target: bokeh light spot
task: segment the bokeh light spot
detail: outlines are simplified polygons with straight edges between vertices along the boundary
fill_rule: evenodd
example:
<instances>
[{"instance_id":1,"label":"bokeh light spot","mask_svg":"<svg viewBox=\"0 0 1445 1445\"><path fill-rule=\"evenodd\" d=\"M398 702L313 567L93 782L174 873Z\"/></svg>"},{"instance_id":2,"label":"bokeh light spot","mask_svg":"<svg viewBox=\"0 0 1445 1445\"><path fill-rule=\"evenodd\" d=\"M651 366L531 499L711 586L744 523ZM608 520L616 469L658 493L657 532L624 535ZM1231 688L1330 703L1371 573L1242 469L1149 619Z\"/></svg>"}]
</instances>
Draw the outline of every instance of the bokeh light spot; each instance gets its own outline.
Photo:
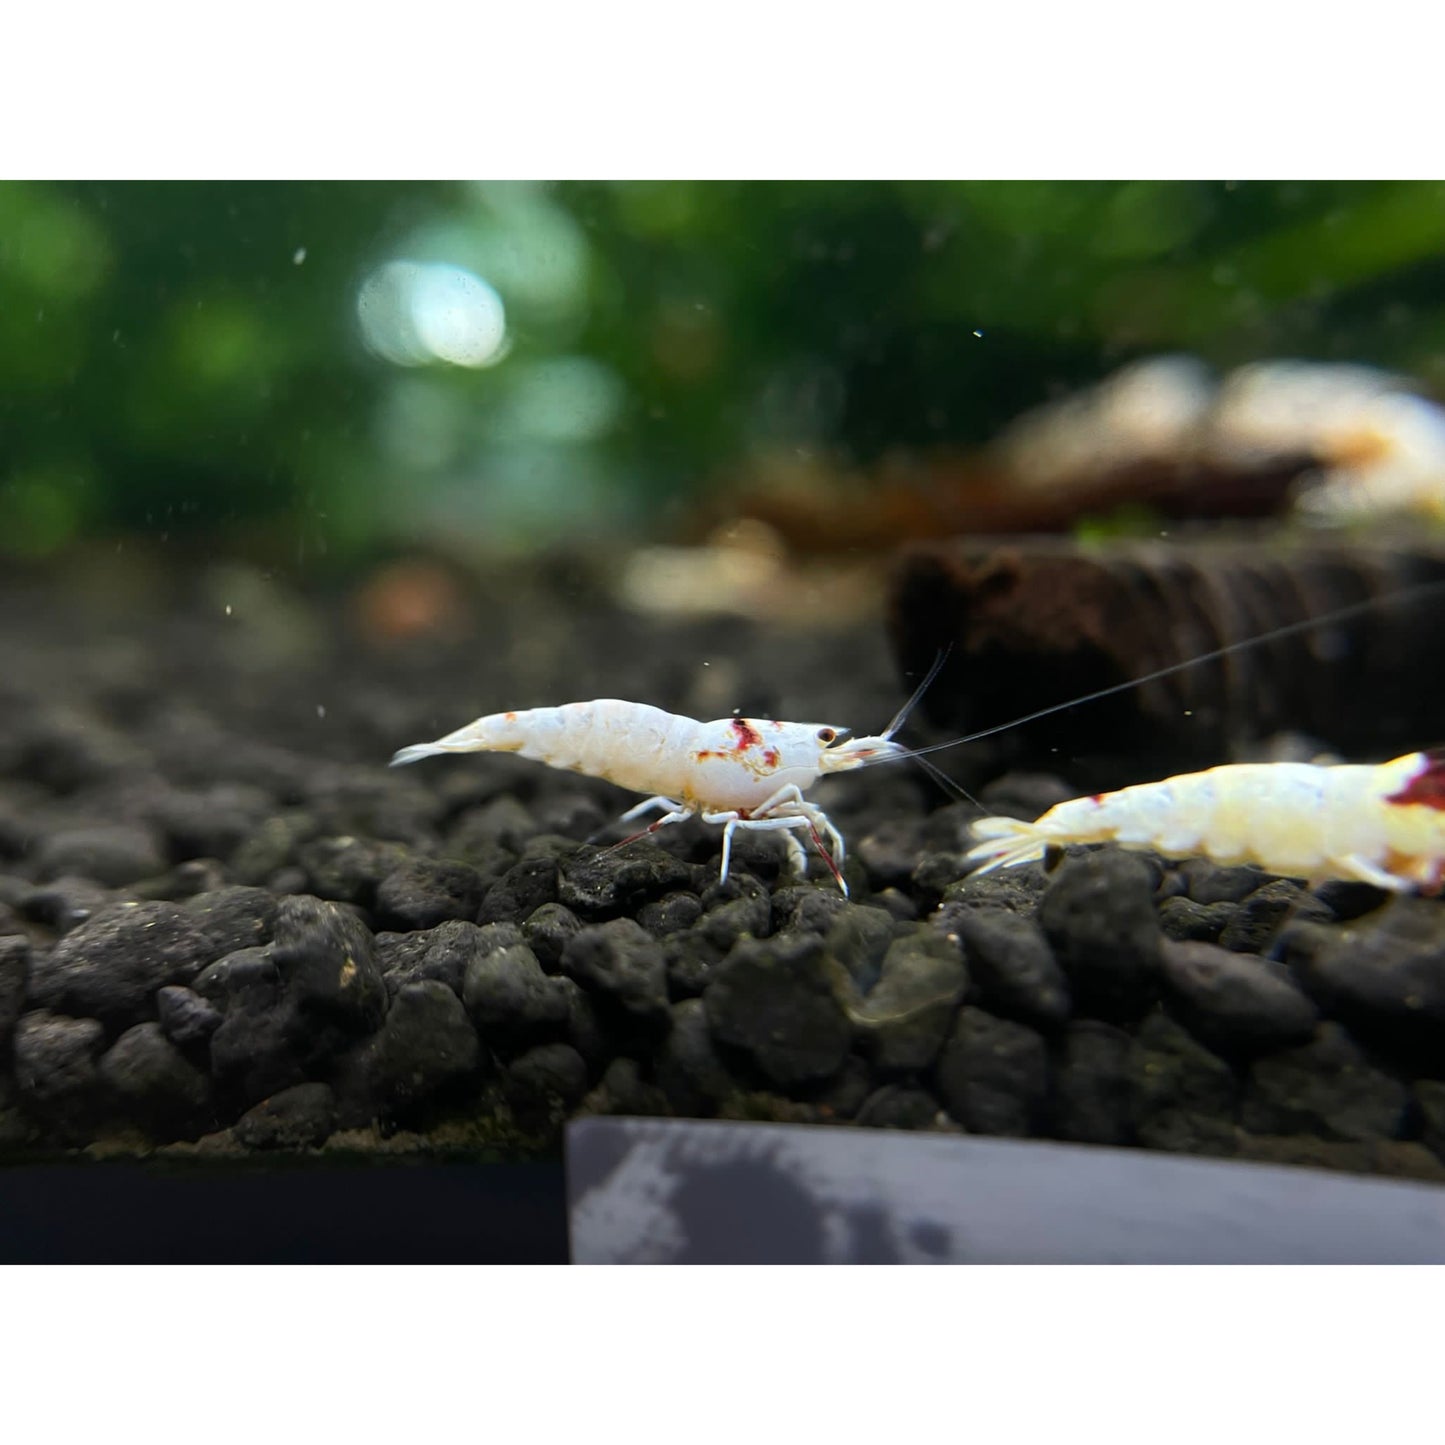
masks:
<instances>
[{"instance_id":1,"label":"bokeh light spot","mask_svg":"<svg viewBox=\"0 0 1445 1445\"><path fill-rule=\"evenodd\" d=\"M465 268L445 263L423 263L401 260L384 263L365 280L358 291L357 310L364 340L373 353L397 365L418 366L440 361L469 368L492 366L506 354L506 320L502 297L485 281Z\"/></svg>"}]
</instances>

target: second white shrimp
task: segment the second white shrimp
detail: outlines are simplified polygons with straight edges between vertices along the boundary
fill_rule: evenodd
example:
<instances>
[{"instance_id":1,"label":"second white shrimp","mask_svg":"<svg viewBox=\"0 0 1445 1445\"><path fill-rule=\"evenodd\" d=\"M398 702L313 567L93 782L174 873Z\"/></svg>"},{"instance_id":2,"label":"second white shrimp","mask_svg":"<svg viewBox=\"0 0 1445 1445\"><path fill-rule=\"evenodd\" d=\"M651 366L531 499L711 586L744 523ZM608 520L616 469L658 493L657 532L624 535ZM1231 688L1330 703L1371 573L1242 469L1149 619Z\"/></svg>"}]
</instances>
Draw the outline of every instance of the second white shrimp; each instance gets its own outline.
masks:
<instances>
[{"instance_id":1,"label":"second white shrimp","mask_svg":"<svg viewBox=\"0 0 1445 1445\"><path fill-rule=\"evenodd\" d=\"M1033 823L1002 817L982 818L971 825L978 842L967 854L981 873L1041 859L1049 849L1070 844L1108 842L1172 857L1205 856L1221 864L1252 863L1279 875L1304 877L1314 884L1333 879L1360 881L1395 892L1438 892L1445 877L1445 754L1415 752L1378 765L1270 763L1228 765L1059 803Z\"/></svg>"}]
</instances>

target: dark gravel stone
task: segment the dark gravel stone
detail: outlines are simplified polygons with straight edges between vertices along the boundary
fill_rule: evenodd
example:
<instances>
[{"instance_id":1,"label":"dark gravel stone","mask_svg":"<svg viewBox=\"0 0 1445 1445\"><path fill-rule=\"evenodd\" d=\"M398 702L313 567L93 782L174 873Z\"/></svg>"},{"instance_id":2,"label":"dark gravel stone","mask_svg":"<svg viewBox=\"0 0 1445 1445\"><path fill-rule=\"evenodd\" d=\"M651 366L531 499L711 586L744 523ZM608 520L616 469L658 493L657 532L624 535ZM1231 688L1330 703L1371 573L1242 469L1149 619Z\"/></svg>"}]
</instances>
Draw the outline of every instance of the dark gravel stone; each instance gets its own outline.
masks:
<instances>
[{"instance_id":1,"label":"dark gravel stone","mask_svg":"<svg viewBox=\"0 0 1445 1445\"><path fill-rule=\"evenodd\" d=\"M1059 1138L1075 1142L1115 1146L1132 1142L1131 1097L1129 1070L1130 1037L1125 1031L1097 1020L1078 1020L1066 1026L1055 1066L1054 1126Z\"/></svg>"},{"instance_id":2,"label":"dark gravel stone","mask_svg":"<svg viewBox=\"0 0 1445 1445\"><path fill-rule=\"evenodd\" d=\"M528 1042L545 1035L562 1033L569 1018L569 996L561 981L545 974L531 949L521 943L472 957L467 966L462 992L466 1010L484 1038L513 1042Z\"/></svg>"},{"instance_id":3,"label":"dark gravel stone","mask_svg":"<svg viewBox=\"0 0 1445 1445\"><path fill-rule=\"evenodd\" d=\"M157 877L132 885L129 890L137 899L169 901L187 901L199 895L220 890L226 885L225 868L219 861L211 858L195 858L176 865Z\"/></svg>"},{"instance_id":4,"label":"dark gravel stone","mask_svg":"<svg viewBox=\"0 0 1445 1445\"><path fill-rule=\"evenodd\" d=\"M1162 1140L1169 1131L1181 1139L1206 1140L1231 1133L1237 1110L1238 1082L1228 1063L1189 1035L1181 1025L1160 1012L1145 1018L1131 1044L1127 1061L1133 1124L1142 1141ZM1149 1147L1171 1147L1157 1142Z\"/></svg>"},{"instance_id":5,"label":"dark gravel stone","mask_svg":"<svg viewBox=\"0 0 1445 1445\"><path fill-rule=\"evenodd\" d=\"M917 922L920 916L920 910L917 904L909 897L895 888L887 888L874 895L873 903L883 908L898 922L910 923Z\"/></svg>"},{"instance_id":6,"label":"dark gravel stone","mask_svg":"<svg viewBox=\"0 0 1445 1445\"><path fill-rule=\"evenodd\" d=\"M578 1103L587 1093L589 1081L588 1065L576 1049L565 1043L554 1042L536 1046L521 1054L508 1065L504 1077L504 1091L511 1106L526 1121L535 1115L562 1111Z\"/></svg>"},{"instance_id":7,"label":"dark gravel stone","mask_svg":"<svg viewBox=\"0 0 1445 1445\"><path fill-rule=\"evenodd\" d=\"M1159 908L1159 919L1162 930L1168 940L1215 943L1234 914L1236 905L1226 902L1204 905L1182 896L1174 896L1166 899Z\"/></svg>"},{"instance_id":8,"label":"dark gravel stone","mask_svg":"<svg viewBox=\"0 0 1445 1445\"><path fill-rule=\"evenodd\" d=\"M224 1011L231 1001L249 989L259 987L272 991L279 989L279 979L269 945L241 949L210 964L197 975L192 986L196 994Z\"/></svg>"},{"instance_id":9,"label":"dark gravel stone","mask_svg":"<svg viewBox=\"0 0 1445 1445\"><path fill-rule=\"evenodd\" d=\"M1331 1013L1347 1023L1380 1032L1403 1043L1433 1051L1445 1044L1445 910L1434 900L1401 897L1386 908L1343 927L1305 927L1291 932L1289 958L1306 989Z\"/></svg>"},{"instance_id":10,"label":"dark gravel stone","mask_svg":"<svg viewBox=\"0 0 1445 1445\"><path fill-rule=\"evenodd\" d=\"M553 794L537 799L532 806L537 827L542 833L560 835L580 842L593 835L610 821L610 816L588 795L576 792Z\"/></svg>"},{"instance_id":11,"label":"dark gravel stone","mask_svg":"<svg viewBox=\"0 0 1445 1445\"><path fill-rule=\"evenodd\" d=\"M305 896L281 900L271 946L241 950L218 961L195 979L195 992L221 1009L223 1018L210 1040L211 1071L219 1094L243 1107L327 1071L334 1060L380 1024L386 1010L387 990L373 955L371 936L356 916L341 906Z\"/></svg>"},{"instance_id":12,"label":"dark gravel stone","mask_svg":"<svg viewBox=\"0 0 1445 1445\"><path fill-rule=\"evenodd\" d=\"M168 1039L179 1048L186 1049L204 1045L219 1026L222 1015L214 1005L191 989L177 985L169 985L157 991L156 1002L160 1027Z\"/></svg>"},{"instance_id":13,"label":"dark gravel stone","mask_svg":"<svg viewBox=\"0 0 1445 1445\"><path fill-rule=\"evenodd\" d=\"M978 1002L995 1014L1045 1028L1061 1025L1071 1013L1071 996L1067 978L1055 960L1040 926L1032 919L1010 912L979 909L956 911L950 932L960 940Z\"/></svg>"},{"instance_id":14,"label":"dark gravel stone","mask_svg":"<svg viewBox=\"0 0 1445 1445\"><path fill-rule=\"evenodd\" d=\"M174 855L187 858L205 857L226 860L274 806L274 800L261 789L243 784L222 783L207 789L195 791L168 789L154 801L148 811L154 821L162 830Z\"/></svg>"},{"instance_id":15,"label":"dark gravel stone","mask_svg":"<svg viewBox=\"0 0 1445 1445\"><path fill-rule=\"evenodd\" d=\"M316 835L320 825L314 814L301 810L292 810L264 818L235 849L229 860L230 873L241 884L263 884L279 870L295 861L295 857L301 846ZM323 857L328 861L332 850L324 850L318 861Z\"/></svg>"},{"instance_id":16,"label":"dark gravel stone","mask_svg":"<svg viewBox=\"0 0 1445 1445\"><path fill-rule=\"evenodd\" d=\"M772 917L774 932L786 929L826 934L836 916L849 907L848 901L835 886L800 885L778 889L771 897Z\"/></svg>"},{"instance_id":17,"label":"dark gravel stone","mask_svg":"<svg viewBox=\"0 0 1445 1445\"><path fill-rule=\"evenodd\" d=\"M739 1088L720 1058L714 1045L705 1005L698 998L690 998L672 1006L672 1027L659 1053L656 1068L657 1081L675 1114L684 1117L710 1117L721 1103Z\"/></svg>"},{"instance_id":18,"label":"dark gravel stone","mask_svg":"<svg viewBox=\"0 0 1445 1445\"><path fill-rule=\"evenodd\" d=\"M445 860L413 859L387 875L378 886L376 894L376 912L383 926L401 931L428 930L448 920L475 921L485 889L484 881L477 871L465 864Z\"/></svg>"},{"instance_id":19,"label":"dark gravel stone","mask_svg":"<svg viewBox=\"0 0 1445 1445\"><path fill-rule=\"evenodd\" d=\"M1314 896L1340 921L1353 921L1386 906L1395 896L1368 884L1343 880L1329 880L1314 889Z\"/></svg>"},{"instance_id":20,"label":"dark gravel stone","mask_svg":"<svg viewBox=\"0 0 1445 1445\"><path fill-rule=\"evenodd\" d=\"M383 880L410 861L409 850L398 843L343 836L318 838L301 846L296 857L307 874L309 891L321 900L356 904L369 908L374 905L378 888Z\"/></svg>"},{"instance_id":21,"label":"dark gravel stone","mask_svg":"<svg viewBox=\"0 0 1445 1445\"><path fill-rule=\"evenodd\" d=\"M596 920L623 915L633 917L643 905L680 889L694 889L699 878L699 870L659 848L643 843L636 843L615 852L581 850L568 859L559 872L557 899L583 919Z\"/></svg>"},{"instance_id":22,"label":"dark gravel stone","mask_svg":"<svg viewBox=\"0 0 1445 1445\"><path fill-rule=\"evenodd\" d=\"M140 1127L153 1137L163 1141L195 1137L214 1122L209 1079L166 1037L158 1023L148 1021L124 1031L99 1062L99 1074L111 1097L107 1102L116 1105L127 1121Z\"/></svg>"},{"instance_id":23,"label":"dark gravel stone","mask_svg":"<svg viewBox=\"0 0 1445 1445\"><path fill-rule=\"evenodd\" d=\"M1219 938L1220 947L1236 952L1269 955L1277 948L1287 927L1309 922L1332 922L1333 918L1327 907L1311 894L1288 880L1278 879L1256 890L1240 903Z\"/></svg>"},{"instance_id":24,"label":"dark gravel stone","mask_svg":"<svg viewBox=\"0 0 1445 1445\"><path fill-rule=\"evenodd\" d=\"M1256 1136L1240 1133L1238 1137L1238 1158L1315 1169L1328 1169L1357 1175L1373 1174L1385 1177L1405 1177L1432 1182L1445 1182L1445 1169L1421 1143L1377 1138L1364 1141L1327 1140L1302 1136Z\"/></svg>"},{"instance_id":25,"label":"dark gravel stone","mask_svg":"<svg viewBox=\"0 0 1445 1445\"><path fill-rule=\"evenodd\" d=\"M24 1003L31 948L27 939L17 935L2 935L0 939L0 1064L9 1056L10 1042Z\"/></svg>"},{"instance_id":26,"label":"dark gravel stone","mask_svg":"<svg viewBox=\"0 0 1445 1445\"><path fill-rule=\"evenodd\" d=\"M486 892L477 915L482 923L503 921L520 923L544 905L555 902L558 897L558 869L555 860L542 857L525 858L508 869Z\"/></svg>"},{"instance_id":27,"label":"dark gravel stone","mask_svg":"<svg viewBox=\"0 0 1445 1445\"><path fill-rule=\"evenodd\" d=\"M42 877L83 876L108 887L119 887L161 873L168 863L159 837L153 829L139 824L117 823L61 830L49 835L38 851L37 868Z\"/></svg>"},{"instance_id":28,"label":"dark gravel stone","mask_svg":"<svg viewBox=\"0 0 1445 1445\"><path fill-rule=\"evenodd\" d=\"M1077 1011L1113 1020L1136 1017L1152 1002L1157 986L1162 939L1153 899L1154 873L1140 857L1111 848L1064 861L1038 908L1038 920L1070 984Z\"/></svg>"},{"instance_id":29,"label":"dark gravel stone","mask_svg":"<svg viewBox=\"0 0 1445 1445\"><path fill-rule=\"evenodd\" d=\"M1135 1140L1140 1146L1169 1153L1190 1154L1213 1157L1231 1157L1239 1153L1241 1134L1235 1124L1222 1118L1178 1109L1165 1109L1140 1120L1135 1130Z\"/></svg>"},{"instance_id":30,"label":"dark gravel stone","mask_svg":"<svg viewBox=\"0 0 1445 1445\"><path fill-rule=\"evenodd\" d=\"M1412 1089L1422 1123L1422 1141L1440 1160L1445 1161L1445 1082L1437 1080L1417 1080Z\"/></svg>"},{"instance_id":31,"label":"dark gravel stone","mask_svg":"<svg viewBox=\"0 0 1445 1445\"><path fill-rule=\"evenodd\" d=\"M939 922L950 930L959 910L981 908L995 911L1000 910L1033 915L1050 883L1050 876L1037 863L998 871L986 875L970 874L947 886L943 891Z\"/></svg>"},{"instance_id":32,"label":"dark gravel stone","mask_svg":"<svg viewBox=\"0 0 1445 1445\"><path fill-rule=\"evenodd\" d=\"M860 992L865 994L874 988L881 976L883 961L897 931L896 921L884 910L846 903L832 919L826 934L828 953L843 966Z\"/></svg>"},{"instance_id":33,"label":"dark gravel stone","mask_svg":"<svg viewBox=\"0 0 1445 1445\"><path fill-rule=\"evenodd\" d=\"M185 909L195 918L211 941L213 958L269 942L278 906L278 899L265 889L243 886L230 886L198 894L185 902Z\"/></svg>"},{"instance_id":34,"label":"dark gravel stone","mask_svg":"<svg viewBox=\"0 0 1445 1445\"><path fill-rule=\"evenodd\" d=\"M598 1014L596 1004L582 987L569 978L557 977L552 981L566 1000L568 1009L564 1038L584 1057L594 1074L599 1073L606 1065L614 1050L614 1043Z\"/></svg>"},{"instance_id":35,"label":"dark gravel stone","mask_svg":"<svg viewBox=\"0 0 1445 1445\"><path fill-rule=\"evenodd\" d=\"M838 1071L849 1053L852 1031L842 1000L848 988L847 975L819 937L805 933L783 933L766 940L741 939L715 972L702 998L715 1040L745 1052L765 1077L784 1088L828 1078Z\"/></svg>"},{"instance_id":36,"label":"dark gravel stone","mask_svg":"<svg viewBox=\"0 0 1445 1445\"><path fill-rule=\"evenodd\" d=\"M851 1015L860 1035L861 1050L883 1072L922 1072L930 1067L948 1035L957 1009L969 990L969 978L956 943L933 930L915 927L913 932L892 942L885 956L879 981Z\"/></svg>"},{"instance_id":37,"label":"dark gravel stone","mask_svg":"<svg viewBox=\"0 0 1445 1445\"><path fill-rule=\"evenodd\" d=\"M373 942L374 957L387 989L389 999L394 998L401 985L431 975L424 972L425 960L433 940L432 932L383 932L374 935ZM460 986L460 973L464 970L466 959L461 959L456 992Z\"/></svg>"},{"instance_id":38,"label":"dark gravel stone","mask_svg":"<svg viewBox=\"0 0 1445 1445\"><path fill-rule=\"evenodd\" d=\"M667 972L669 996L674 1000L700 997L727 952L697 933L689 931L670 935L662 939L660 944Z\"/></svg>"},{"instance_id":39,"label":"dark gravel stone","mask_svg":"<svg viewBox=\"0 0 1445 1445\"><path fill-rule=\"evenodd\" d=\"M400 1115L428 1100L440 1090L478 1071L481 1059L479 1040L458 997L444 984L431 979L402 985L380 1030L343 1061L336 1082L340 1117L345 1124Z\"/></svg>"},{"instance_id":40,"label":"dark gravel stone","mask_svg":"<svg viewBox=\"0 0 1445 1445\"><path fill-rule=\"evenodd\" d=\"M1201 942L1166 942L1163 949L1162 980L1173 1013L1204 1043L1223 1052L1273 1050L1310 1039L1320 1014L1284 965Z\"/></svg>"},{"instance_id":41,"label":"dark gravel stone","mask_svg":"<svg viewBox=\"0 0 1445 1445\"><path fill-rule=\"evenodd\" d=\"M133 742L102 723L98 718L57 708L45 708L32 718L25 732L23 776L57 793L66 794L134 773L145 764L142 755Z\"/></svg>"},{"instance_id":42,"label":"dark gravel stone","mask_svg":"<svg viewBox=\"0 0 1445 1445\"><path fill-rule=\"evenodd\" d=\"M222 1008L223 1017L210 1039L211 1072L218 1093L229 1100L247 1106L307 1080L307 1058L321 1047L323 1041L306 1038L306 1023L296 1003L284 993L269 947L243 950L211 966L196 981L196 992ZM334 1029L325 1031L324 1040L334 1049L339 1048Z\"/></svg>"},{"instance_id":43,"label":"dark gravel stone","mask_svg":"<svg viewBox=\"0 0 1445 1445\"><path fill-rule=\"evenodd\" d=\"M642 907L637 913L637 921L655 937L662 938L683 932L691 928L702 914L702 903L693 893L677 892Z\"/></svg>"},{"instance_id":44,"label":"dark gravel stone","mask_svg":"<svg viewBox=\"0 0 1445 1445\"><path fill-rule=\"evenodd\" d=\"M520 801L509 795L501 795L482 805L465 810L453 824L448 836L449 845L464 856L492 847L505 849L515 856L529 839L540 831L536 819Z\"/></svg>"},{"instance_id":45,"label":"dark gravel stone","mask_svg":"<svg viewBox=\"0 0 1445 1445\"><path fill-rule=\"evenodd\" d=\"M273 929L272 958L284 988L302 1009L357 1031L375 1029L386 1011L387 991L374 957L371 933L354 914L336 904L305 896L292 896L280 901Z\"/></svg>"},{"instance_id":46,"label":"dark gravel stone","mask_svg":"<svg viewBox=\"0 0 1445 1445\"><path fill-rule=\"evenodd\" d=\"M857 1111L856 1122L859 1126L907 1130L927 1130L935 1128L943 1111L937 1099L920 1087L901 1084L887 1084L871 1093Z\"/></svg>"},{"instance_id":47,"label":"dark gravel stone","mask_svg":"<svg viewBox=\"0 0 1445 1445\"><path fill-rule=\"evenodd\" d=\"M209 937L188 910L172 903L146 902L110 905L61 939L49 953L32 959L29 988L30 1001L54 1012L100 1019L109 1029L120 1030L153 1015L153 994L165 984L189 984L215 954Z\"/></svg>"},{"instance_id":48,"label":"dark gravel stone","mask_svg":"<svg viewBox=\"0 0 1445 1445\"><path fill-rule=\"evenodd\" d=\"M63 877L31 888L22 900L22 909L27 917L45 924L61 934L69 933L106 908L124 900L88 878Z\"/></svg>"},{"instance_id":49,"label":"dark gravel stone","mask_svg":"<svg viewBox=\"0 0 1445 1445\"><path fill-rule=\"evenodd\" d=\"M1267 876L1252 866L1228 866L1216 864L1202 857L1182 860L1176 867L1176 874L1183 880L1188 898L1198 905L1207 906L1223 903L1238 903L1259 889Z\"/></svg>"},{"instance_id":50,"label":"dark gravel stone","mask_svg":"<svg viewBox=\"0 0 1445 1445\"><path fill-rule=\"evenodd\" d=\"M336 1123L336 1100L330 1084L310 1081L280 1091L252 1107L234 1125L232 1132L237 1141L247 1148L257 1150L294 1150L319 1148L334 1130Z\"/></svg>"},{"instance_id":51,"label":"dark gravel stone","mask_svg":"<svg viewBox=\"0 0 1445 1445\"><path fill-rule=\"evenodd\" d=\"M868 1096L875 1091L876 1083L872 1069L867 1062L856 1054L850 1054L839 1072L821 1086L814 1089L809 1096L822 1120L853 1120Z\"/></svg>"},{"instance_id":52,"label":"dark gravel stone","mask_svg":"<svg viewBox=\"0 0 1445 1445\"><path fill-rule=\"evenodd\" d=\"M580 920L561 904L550 902L542 905L530 914L522 925L523 938L546 970L554 972L560 969L561 959L567 944L583 926Z\"/></svg>"},{"instance_id":53,"label":"dark gravel stone","mask_svg":"<svg viewBox=\"0 0 1445 1445\"><path fill-rule=\"evenodd\" d=\"M725 953L739 937L746 935L759 938L768 936L771 932L771 913L770 898L765 891L759 890L756 894L731 900L711 909L696 927L702 937Z\"/></svg>"},{"instance_id":54,"label":"dark gravel stone","mask_svg":"<svg viewBox=\"0 0 1445 1445\"><path fill-rule=\"evenodd\" d=\"M582 1100L577 1113L584 1116L595 1115L668 1116L667 1098L659 1088L646 1080L637 1061L623 1055L613 1060L598 1083Z\"/></svg>"},{"instance_id":55,"label":"dark gravel stone","mask_svg":"<svg viewBox=\"0 0 1445 1445\"><path fill-rule=\"evenodd\" d=\"M1305 1046L1260 1059L1251 1066L1244 1099L1242 1122L1251 1133L1276 1135L1311 1134L1331 1139L1354 1140L1402 1137L1411 1095L1403 1082L1371 1066L1362 1051L1335 1022L1320 1024L1314 1040Z\"/></svg>"},{"instance_id":56,"label":"dark gravel stone","mask_svg":"<svg viewBox=\"0 0 1445 1445\"><path fill-rule=\"evenodd\" d=\"M428 931L399 934L383 933L375 939L376 956L391 997L406 983L432 979L442 982L461 998L467 968L474 959L518 943L521 935L510 925L483 928L460 920L450 920ZM495 929L506 930L499 938Z\"/></svg>"},{"instance_id":57,"label":"dark gravel stone","mask_svg":"<svg viewBox=\"0 0 1445 1445\"><path fill-rule=\"evenodd\" d=\"M13 1044L15 1080L22 1098L63 1140L87 1131L93 1120L100 1092L98 1062L105 1045L105 1031L99 1020L68 1017L41 1010L23 1015L16 1026Z\"/></svg>"},{"instance_id":58,"label":"dark gravel stone","mask_svg":"<svg viewBox=\"0 0 1445 1445\"><path fill-rule=\"evenodd\" d=\"M900 888L909 884L918 859L927 820L919 817L888 817L853 841L852 851L864 867L871 887L875 890L891 887Z\"/></svg>"},{"instance_id":59,"label":"dark gravel stone","mask_svg":"<svg viewBox=\"0 0 1445 1445\"><path fill-rule=\"evenodd\" d=\"M911 876L910 885L914 893L925 899L930 906L935 906L949 888L961 882L974 867L960 850L926 852L917 860Z\"/></svg>"},{"instance_id":60,"label":"dark gravel stone","mask_svg":"<svg viewBox=\"0 0 1445 1445\"><path fill-rule=\"evenodd\" d=\"M995 1017L979 1008L962 1007L933 1074L939 1095L951 1116L971 1132L984 1134L1025 1136L1035 1132L1041 1123L1049 1087L1049 1060L1044 1040L1036 1031L1016 1022Z\"/></svg>"},{"instance_id":61,"label":"dark gravel stone","mask_svg":"<svg viewBox=\"0 0 1445 1445\"><path fill-rule=\"evenodd\" d=\"M620 1008L630 1018L646 1024L665 1026L670 1016L666 961L660 944L632 919L616 919L582 928L567 944L560 963L564 973L591 991L600 994Z\"/></svg>"}]
</instances>

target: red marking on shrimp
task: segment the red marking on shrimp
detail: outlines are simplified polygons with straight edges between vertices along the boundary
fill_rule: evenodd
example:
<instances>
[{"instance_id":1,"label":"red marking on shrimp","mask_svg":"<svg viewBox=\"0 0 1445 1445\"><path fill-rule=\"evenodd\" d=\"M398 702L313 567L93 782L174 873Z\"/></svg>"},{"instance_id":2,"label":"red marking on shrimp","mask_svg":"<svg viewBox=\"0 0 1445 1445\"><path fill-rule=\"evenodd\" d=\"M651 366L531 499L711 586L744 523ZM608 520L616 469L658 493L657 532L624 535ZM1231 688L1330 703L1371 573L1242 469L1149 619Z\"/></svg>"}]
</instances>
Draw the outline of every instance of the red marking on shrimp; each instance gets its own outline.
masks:
<instances>
[{"instance_id":1,"label":"red marking on shrimp","mask_svg":"<svg viewBox=\"0 0 1445 1445\"><path fill-rule=\"evenodd\" d=\"M1097 805L1102 803L1104 798L1103 794L1097 793L1090 796L1090 801Z\"/></svg>"},{"instance_id":2,"label":"red marking on shrimp","mask_svg":"<svg viewBox=\"0 0 1445 1445\"><path fill-rule=\"evenodd\" d=\"M1426 760L1422 768L1396 793L1384 799L1387 803L1423 805L1445 812L1445 756L1437 756L1433 753L1425 755Z\"/></svg>"},{"instance_id":3,"label":"red marking on shrimp","mask_svg":"<svg viewBox=\"0 0 1445 1445\"><path fill-rule=\"evenodd\" d=\"M847 891L843 877L832 855L824 845L818 833L817 829L810 824L809 831L813 842L818 852L823 858L834 878L846 895Z\"/></svg>"},{"instance_id":4,"label":"red marking on shrimp","mask_svg":"<svg viewBox=\"0 0 1445 1445\"><path fill-rule=\"evenodd\" d=\"M771 768L777 768L779 761L779 755L776 749L769 748L764 751L764 760L767 766Z\"/></svg>"},{"instance_id":5,"label":"red marking on shrimp","mask_svg":"<svg viewBox=\"0 0 1445 1445\"><path fill-rule=\"evenodd\" d=\"M515 722L517 719L517 713L510 711L504 714L506 722Z\"/></svg>"},{"instance_id":6,"label":"red marking on shrimp","mask_svg":"<svg viewBox=\"0 0 1445 1445\"><path fill-rule=\"evenodd\" d=\"M761 744L762 740L761 736L746 720L739 718L734 718L731 723L731 728L737 739L736 750L740 752Z\"/></svg>"}]
</instances>

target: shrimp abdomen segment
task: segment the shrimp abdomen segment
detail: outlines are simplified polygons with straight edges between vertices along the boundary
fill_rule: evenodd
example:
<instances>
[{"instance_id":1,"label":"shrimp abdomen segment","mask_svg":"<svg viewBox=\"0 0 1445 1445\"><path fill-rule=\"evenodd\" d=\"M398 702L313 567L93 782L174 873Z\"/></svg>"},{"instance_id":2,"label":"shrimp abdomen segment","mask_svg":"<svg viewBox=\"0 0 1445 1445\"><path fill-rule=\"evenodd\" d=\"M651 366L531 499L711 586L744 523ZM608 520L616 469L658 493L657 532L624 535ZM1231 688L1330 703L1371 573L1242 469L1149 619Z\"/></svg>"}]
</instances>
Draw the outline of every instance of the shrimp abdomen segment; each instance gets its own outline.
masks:
<instances>
[{"instance_id":1,"label":"shrimp abdomen segment","mask_svg":"<svg viewBox=\"0 0 1445 1445\"><path fill-rule=\"evenodd\" d=\"M507 752L563 769L603 778L630 789L668 795L680 793L698 722L648 705L613 699L600 700L487 715L432 743L402 748L391 761L395 766L442 753L476 751Z\"/></svg>"}]
</instances>

